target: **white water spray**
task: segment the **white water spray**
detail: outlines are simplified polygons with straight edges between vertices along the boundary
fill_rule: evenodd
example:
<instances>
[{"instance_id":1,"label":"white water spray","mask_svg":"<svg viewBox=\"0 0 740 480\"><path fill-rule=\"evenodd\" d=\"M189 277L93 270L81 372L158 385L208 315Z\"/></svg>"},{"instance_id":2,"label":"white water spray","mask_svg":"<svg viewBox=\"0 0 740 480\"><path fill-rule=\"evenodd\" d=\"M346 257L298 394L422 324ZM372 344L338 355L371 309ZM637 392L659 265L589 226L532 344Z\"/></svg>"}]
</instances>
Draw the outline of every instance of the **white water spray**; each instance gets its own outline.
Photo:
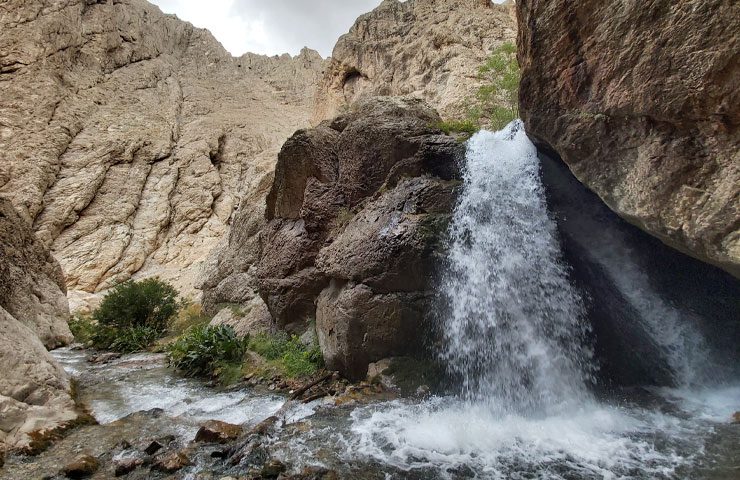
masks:
<instances>
[{"instance_id":1,"label":"white water spray","mask_svg":"<svg viewBox=\"0 0 740 480\"><path fill-rule=\"evenodd\" d=\"M463 191L453 217L449 258L442 285L443 302L450 307L441 320L445 347L443 357L453 375L461 379L465 400L494 404L510 413L537 414L557 413L565 405L581 402L588 396L587 389L593 370L581 298L568 279L568 272L562 261L555 222L548 213L540 174L536 148L527 138L521 122L517 121L499 132L480 132L469 141Z\"/></svg>"}]
</instances>

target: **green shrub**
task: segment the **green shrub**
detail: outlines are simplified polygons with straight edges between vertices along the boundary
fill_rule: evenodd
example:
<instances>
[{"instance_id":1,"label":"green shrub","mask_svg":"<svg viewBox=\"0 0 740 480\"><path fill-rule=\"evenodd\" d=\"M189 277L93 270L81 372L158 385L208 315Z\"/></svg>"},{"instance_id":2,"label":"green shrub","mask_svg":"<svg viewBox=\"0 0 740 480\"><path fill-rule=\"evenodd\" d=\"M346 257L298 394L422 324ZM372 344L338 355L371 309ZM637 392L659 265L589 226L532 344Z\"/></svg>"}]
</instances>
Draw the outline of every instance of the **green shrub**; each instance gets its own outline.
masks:
<instances>
[{"instance_id":1,"label":"green shrub","mask_svg":"<svg viewBox=\"0 0 740 480\"><path fill-rule=\"evenodd\" d=\"M278 367L287 376L293 378L312 375L323 367L323 356L318 346L309 348L304 345L297 336L289 336L285 333L279 333L275 335L258 334L249 341L249 349L260 355Z\"/></svg>"},{"instance_id":2,"label":"green shrub","mask_svg":"<svg viewBox=\"0 0 740 480\"><path fill-rule=\"evenodd\" d=\"M89 315L76 314L69 320L69 327L74 337L76 342L87 344L92 341L97 328L97 326Z\"/></svg>"},{"instance_id":3,"label":"green shrub","mask_svg":"<svg viewBox=\"0 0 740 480\"><path fill-rule=\"evenodd\" d=\"M99 325L93 336L93 345L99 349L113 351L123 353L133 353L143 351L162 336L162 332L147 326L136 326L120 328L103 325Z\"/></svg>"},{"instance_id":4,"label":"green shrub","mask_svg":"<svg viewBox=\"0 0 740 480\"><path fill-rule=\"evenodd\" d=\"M516 55L516 47L513 43L507 42L498 47L487 60L485 64L480 67L479 74L486 82L477 92L478 105L477 112L481 117L487 119L493 128L500 129L504 127L519 116L518 105L519 84L521 75Z\"/></svg>"},{"instance_id":5,"label":"green shrub","mask_svg":"<svg viewBox=\"0 0 740 480\"><path fill-rule=\"evenodd\" d=\"M152 278L137 282L129 281L122 283L115 287L105 297L99 308L94 312L93 317L101 326L110 326L122 329L133 327L144 327L162 333L166 331L170 319L177 314L180 307L177 291L171 285L156 278Z\"/></svg>"},{"instance_id":6,"label":"green shrub","mask_svg":"<svg viewBox=\"0 0 740 480\"><path fill-rule=\"evenodd\" d=\"M231 327L226 325L216 326L200 325L191 328L168 348L169 364L189 376L200 376L219 377L223 383L231 383L234 379L238 380L239 376L235 371L240 371L240 367L247 349L247 340L239 339Z\"/></svg>"}]
</instances>

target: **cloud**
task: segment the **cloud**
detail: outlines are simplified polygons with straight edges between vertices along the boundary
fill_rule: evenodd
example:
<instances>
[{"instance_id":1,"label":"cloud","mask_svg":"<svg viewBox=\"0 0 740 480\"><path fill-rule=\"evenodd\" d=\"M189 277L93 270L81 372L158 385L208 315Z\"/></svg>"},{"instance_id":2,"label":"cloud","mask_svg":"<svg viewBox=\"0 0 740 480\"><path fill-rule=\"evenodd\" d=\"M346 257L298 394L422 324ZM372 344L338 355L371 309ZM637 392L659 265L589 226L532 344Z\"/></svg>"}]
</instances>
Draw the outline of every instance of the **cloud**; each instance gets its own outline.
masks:
<instances>
[{"instance_id":1,"label":"cloud","mask_svg":"<svg viewBox=\"0 0 740 480\"><path fill-rule=\"evenodd\" d=\"M339 37L348 31L358 16L371 10L380 4L381 0L174 0L150 0L166 13L173 13L201 28L207 28L235 57L247 52L271 55L286 53L295 55L305 46L318 50L325 57L330 56L334 45Z\"/></svg>"}]
</instances>

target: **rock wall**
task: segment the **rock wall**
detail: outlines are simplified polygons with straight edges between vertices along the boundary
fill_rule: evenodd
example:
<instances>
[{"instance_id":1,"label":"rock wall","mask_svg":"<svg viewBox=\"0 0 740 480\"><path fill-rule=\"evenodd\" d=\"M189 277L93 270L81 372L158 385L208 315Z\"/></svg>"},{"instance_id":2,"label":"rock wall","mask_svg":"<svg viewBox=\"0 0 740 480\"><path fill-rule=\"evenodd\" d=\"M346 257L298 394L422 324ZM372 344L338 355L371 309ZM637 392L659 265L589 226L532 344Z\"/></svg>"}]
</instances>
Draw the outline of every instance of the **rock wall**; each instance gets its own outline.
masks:
<instances>
[{"instance_id":1,"label":"rock wall","mask_svg":"<svg viewBox=\"0 0 740 480\"><path fill-rule=\"evenodd\" d=\"M529 134L540 146L557 151L576 176L619 215L677 249L720 267L736 276L740 275L740 70L740 3L719 0L695 1L598 2L587 0L517 1L519 28L518 44L522 76L520 95L521 114Z\"/></svg>"},{"instance_id":2,"label":"rock wall","mask_svg":"<svg viewBox=\"0 0 740 480\"><path fill-rule=\"evenodd\" d=\"M0 195L9 197L23 218L31 223L45 245L49 246L63 267L73 298L98 292L130 277L160 275L192 295L197 266L228 229L235 209L252 207L249 196L270 178L279 146L294 130L309 123L310 103L325 63L316 52L306 50L295 58L247 56L233 59L209 33L163 13L144 0L9 0L0 5L0 164Z\"/></svg>"},{"instance_id":3,"label":"rock wall","mask_svg":"<svg viewBox=\"0 0 740 480\"><path fill-rule=\"evenodd\" d=\"M374 11L360 17L347 35L339 39L317 91L313 120L316 124L350 108L350 104L366 96L408 94L424 99L445 116L454 117L463 113L465 100L473 94L479 85L476 73L490 51L502 43L515 40L516 24L511 14L511 6L500 6L479 0L411 0L404 3L393 0L386 0ZM265 316L266 306L260 302L256 290L257 234L264 225L264 211L256 209L240 209L233 222L229 235L213 252L205 266L199 285L203 290L203 305L213 314L229 303L249 306L256 316L247 315L247 324ZM251 204L264 198L271 185L271 179L265 177L259 185L245 193L244 203ZM274 59L254 57L253 68L259 72L272 72Z\"/></svg>"},{"instance_id":4,"label":"rock wall","mask_svg":"<svg viewBox=\"0 0 740 480\"><path fill-rule=\"evenodd\" d=\"M442 236L454 205L458 161L464 154L464 146L452 138L441 134L433 125L440 120L436 112L416 99L378 98L357 103L350 112L309 130L300 130L286 142L278 157L275 178L267 200L267 224L260 233L261 254L255 270L260 293L279 328L301 333L314 319L319 341L328 367L354 379L365 377L369 363L391 356L413 353L421 347L421 340L430 328L425 323L432 294L430 285Z\"/></svg>"},{"instance_id":5,"label":"rock wall","mask_svg":"<svg viewBox=\"0 0 740 480\"><path fill-rule=\"evenodd\" d=\"M423 99L438 110L444 118L461 116L466 113L466 100L472 97L481 84L476 73L491 51L504 42L514 42L516 37L516 23L510 14L510 7L496 4L486 0L385 0L373 11L360 17L348 33L340 38L335 47L325 75L319 88L314 115L314 123L332 117L362 96L383 95L413 95Z\"/></svg>"},{"instance_id":6,"label":"rock wall","mask_svg":"<svg viewBox=\"0 0 740 480\"><path fill-rule=\"evenodd\" d=\"M7 448L26 448L32 440L31 434L41 434L76 419L78 415L71 394L70 383L65 373L56 363L44 347L60 346L71 341L72 336L67 325L69 314L64 288L64 279L59 266L48 251L37 241L31 228L14 210L9 201L0 198L0 369L3 373L0 377L0 453Z\"/></svg>"}]
</instances>

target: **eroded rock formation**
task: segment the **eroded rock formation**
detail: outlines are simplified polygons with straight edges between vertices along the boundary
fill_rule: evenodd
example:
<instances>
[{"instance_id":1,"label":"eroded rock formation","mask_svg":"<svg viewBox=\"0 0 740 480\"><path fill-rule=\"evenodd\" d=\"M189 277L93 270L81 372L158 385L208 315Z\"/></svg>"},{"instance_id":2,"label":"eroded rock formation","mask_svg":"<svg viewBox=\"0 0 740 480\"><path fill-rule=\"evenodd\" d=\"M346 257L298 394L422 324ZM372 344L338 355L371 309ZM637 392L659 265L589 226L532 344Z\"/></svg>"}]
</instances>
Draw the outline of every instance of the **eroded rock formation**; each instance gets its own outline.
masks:
<instances>
[{"instance_id":1,"label":"eroded rock formation","mask_svg":"<svg viewBox=\"0 0 740 480\"><path fill-rule=\"evenodd\" d=\"M334 49L330 64L319 88L314 116L315 122L330 118L362 96L375 95L411 95L418 96L437 109L443 117L456 117L466 114L467 104L481 83L477 76L478 70L492 50L504 42L515 42L517 24L510 14L510 7L479 0L385 0L377 9L360 17L348 33L340 38Z\"/></svg>"},{"instance_id":2,"label":"eroded rock formation","mask_svg":"<svg viewBox=\"0 0 740 480\"><path fill-rule=\"evenodd\" d=\"M59 266L48 251L36 239L29 225L13 209L10 202L0 197L0 372L0 449L27 447L33 439L28 434L42 434L77 418L68 378L44 347L56 347L70 342L73 338L67 325L69 314L64 288L64 279Z\"/></svg>"},{"instance_id":3,"label":"eroded rock formation","mask_svg":"<svg viewBox=\"0 0 740 480\"><path fill-rule=\"evenodd\" d=\"M671 2L655 0L637 3L552 0L544 1L520 0L517 5L520 30L518 40L522 77L520 96L522 118L530 135L542 146L556 150L578 179L594 191L619 215L678 249L740 276L740 61L740 3L716 0Z\"/></svg>"},{"instance_id":4,"label":"eroded rock formation","mask_svg":"<svg viewBox=\"0 0 740 480\"><path fill-rule=\"evenodd\" d=\"M279 328L299 332L315 319L319 342L329 368L336 369L351 378L364 378L369 363L386 357L415 352L428 329L424 323L431 296L430 285L440 238L444 235L455 198L457 163L464 151L464 146L433 127L440 120L436 112L416 99L378 98L359 103L349 112L310 130L300 130L286 142L278 157L275 179L267 201L267 224L261 232L261 254L256 270L260 293Z\"/></svg>"},{"instance_id":5,"label":"eroded rock formation","mask_svg":"<svg viewBox=\"0 0 740 480\"><path fill-rule=\"evenodd\" d=\"M316 52L305 50L296 58L247 56L233 59L209 33L163 13L144 0L89 1L85 0L9 0L0 5L0 155L0 194L9 197L23 218L29 222L63 266L70 291L96 293L132 276L161 275L191 295L198 265L227 230L236 207L248 209L261 185L268 183L280 144L297 129L309 123L310 103L325 63Z\"/></svg>"}]
</instances>

